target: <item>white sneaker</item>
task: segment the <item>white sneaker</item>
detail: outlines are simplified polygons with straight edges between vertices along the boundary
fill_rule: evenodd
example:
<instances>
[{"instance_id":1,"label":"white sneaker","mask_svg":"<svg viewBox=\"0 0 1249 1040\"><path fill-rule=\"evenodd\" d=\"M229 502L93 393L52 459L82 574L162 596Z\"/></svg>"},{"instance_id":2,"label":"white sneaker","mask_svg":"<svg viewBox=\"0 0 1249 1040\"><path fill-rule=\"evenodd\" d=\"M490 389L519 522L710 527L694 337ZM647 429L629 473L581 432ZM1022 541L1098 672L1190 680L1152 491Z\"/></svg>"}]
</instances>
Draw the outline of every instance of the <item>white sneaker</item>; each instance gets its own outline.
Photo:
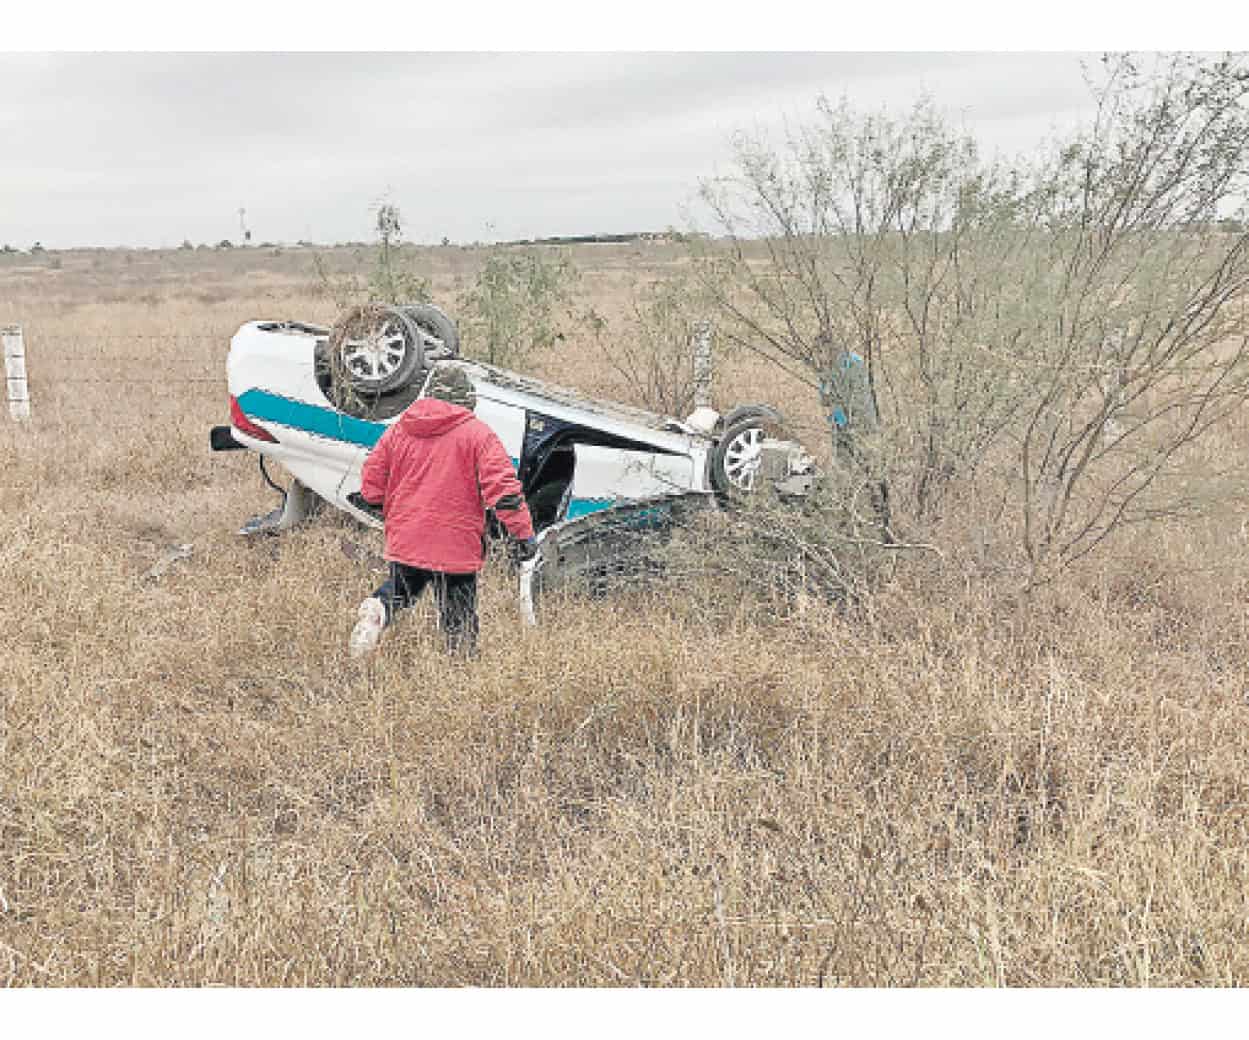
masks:
<instances>
[{"instance_id":1,"label":"white sneaker","mask_svg":"<svg viewBox=\"0 0 1249 1040\"><path fill-rule=\"evenodd\" d=\"M349 653L352 658L358 658L371 652L376 648L385 625L385 610L381 600L370 596L361 603L358 610L359 618L349 638Z\"/></svg>"}]
</instances>

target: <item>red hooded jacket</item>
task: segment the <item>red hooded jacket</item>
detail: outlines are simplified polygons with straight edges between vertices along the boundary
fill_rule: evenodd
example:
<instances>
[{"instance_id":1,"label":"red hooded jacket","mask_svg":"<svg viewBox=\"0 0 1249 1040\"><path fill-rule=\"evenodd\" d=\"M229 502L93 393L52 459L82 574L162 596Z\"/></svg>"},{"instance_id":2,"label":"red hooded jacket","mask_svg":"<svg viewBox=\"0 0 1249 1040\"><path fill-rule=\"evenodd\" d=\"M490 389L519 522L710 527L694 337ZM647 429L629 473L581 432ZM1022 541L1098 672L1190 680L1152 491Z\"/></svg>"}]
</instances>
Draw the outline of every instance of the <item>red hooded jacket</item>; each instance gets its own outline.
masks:
<instances>
[{"instance_id":1,"label":"red hooded jacket","mask_svg":"<svg viewBox=\"0 0 1249 1040\"><path fill-rule=\"evenodd\" d=\"M532 520L510 458L496 434L468 409L438 399L424 398L413 403L377 442L363 465L361 497L383 507L386 559L424 569L448 573L472 573L482 569L485 509L492 508L511 534L522 541L533 536Z\"/></svg>"}]
</instances>

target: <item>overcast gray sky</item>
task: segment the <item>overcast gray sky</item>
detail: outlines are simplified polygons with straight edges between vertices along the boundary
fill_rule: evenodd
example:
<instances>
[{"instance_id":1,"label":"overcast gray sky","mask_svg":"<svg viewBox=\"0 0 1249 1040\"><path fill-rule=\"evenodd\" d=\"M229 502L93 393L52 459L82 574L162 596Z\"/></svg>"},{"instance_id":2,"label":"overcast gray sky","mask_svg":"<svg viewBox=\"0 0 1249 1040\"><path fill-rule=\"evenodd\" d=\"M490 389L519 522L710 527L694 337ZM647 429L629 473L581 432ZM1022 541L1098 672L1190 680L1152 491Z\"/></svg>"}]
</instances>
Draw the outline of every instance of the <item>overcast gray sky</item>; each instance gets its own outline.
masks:
<instances>
[{"instance_id":1,"label":"overcast gray sky","mask_svg":"<svg viewBox=\"0 0 1249 1040\"><path fill-rule=\"evenodd\" d=\"M238 210L243 207L255 241L370 239L371 205L383 199L401 207L407 239L419 242L487 240L676 227L700 179L725 168L734 130L763 130L779 137L784 122L810 121L817 94L846 95L856 106L903 108L926 92L988 148L1015 153L1089 115L1090 100L1077 53L0 53L0 240L25 248L36 240L53 249L81 245L165 246L240 237Z\"/></svg>"}]
</instances>

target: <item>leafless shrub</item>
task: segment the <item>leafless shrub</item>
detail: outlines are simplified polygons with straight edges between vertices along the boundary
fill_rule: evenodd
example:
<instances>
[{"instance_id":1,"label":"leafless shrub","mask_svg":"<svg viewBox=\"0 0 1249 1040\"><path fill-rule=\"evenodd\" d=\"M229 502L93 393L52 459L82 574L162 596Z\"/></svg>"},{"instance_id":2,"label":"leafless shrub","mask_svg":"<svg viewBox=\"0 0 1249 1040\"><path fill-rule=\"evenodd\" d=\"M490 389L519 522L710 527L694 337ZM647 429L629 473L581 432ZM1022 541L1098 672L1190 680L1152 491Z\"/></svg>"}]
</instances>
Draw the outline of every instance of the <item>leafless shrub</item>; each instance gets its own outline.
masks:
<instances>
[{"instance_id":1,"label":"leafless shrub","mask_svg":"<svg viewBox=\"0 0 1249 1040\"><path fill-rule=\"evenodd\" d=\"M345 274L334 273L322 252L315 253L312 259L320 293L333 301L340 311L377 302L394 305L430 302L431 286L427 276L411 267L404 259L402 247L402 215L397 205L387 201L373 204L375 243L371 249L362 245L352 250L355 270ZM371 252L372 267L366 267Z\"/></svg>"},{"instance_id":2,"label":"leafless shrub","mask_svg":"<svg viewBox=\"0 0 1249 1040\"><path fill-rule=\"evenodd\" d=\"M694 409L699 388L696 358L700 327L713 312L714 302L691 274L680 272L667 277L634 284L630 288L627 320L611 322L592 311L586 316L596 350L608 368L620 378L623 396L633 403L663 415L684 416ZM721 361L726 346L721 344ZM708 328L706 334L711 337L714 331Z\"/></svg>"},{"instance_id":3,"label":"leafless shrub","mask_svg":"<svg viewBox=\"0 0 1249 1040\"><path fill-rule=\"evenodd\" d=\"M1249 73L1238 56L1211 61L1173 54L1147 72L1131 57L1106 58L1096 121L1088 130L1027 164L983 160L973 140L952 131L926 101L902 119L862 114L820 99L818 123L793 134L783 154L759 140L739 140L737 174L706 184L702 197L732 245L728 258L706 252L707 287L720 301L723 335L786 366L811 385L826 384L846 350L863 356L882 431L879 459L899 516L921 533L940 512L949 490L987 473L1009 483L1001 513L1017 528L1016 559L1029 588L1049 579L1125 527L1203 507L1194 453L1249 396L1249 359L1242 300L1249 273L1249 235L1226 212L1243 198L1249 146Z\"/></svg>"},{"instance_id":4,"label":"leafless shrub","mask_svg":"<svg viewBox=\"0 0 1249 1040\"><path fill-rule=\"evenodd\" d=\"M847 483L840 490L828 482L819 493L802 502L783 502L762 494L719 511L709 511L691 516L664 546L660 574L694 605L709 614L739 611L748 601L780 618L792 618L813 607L844 606L859 602L891 574L899 552L910 547L883 544L877 531L873 506L861 485L851 489ZM844 498L837 490L852 491Z\"/></svg>"}]
</instances>

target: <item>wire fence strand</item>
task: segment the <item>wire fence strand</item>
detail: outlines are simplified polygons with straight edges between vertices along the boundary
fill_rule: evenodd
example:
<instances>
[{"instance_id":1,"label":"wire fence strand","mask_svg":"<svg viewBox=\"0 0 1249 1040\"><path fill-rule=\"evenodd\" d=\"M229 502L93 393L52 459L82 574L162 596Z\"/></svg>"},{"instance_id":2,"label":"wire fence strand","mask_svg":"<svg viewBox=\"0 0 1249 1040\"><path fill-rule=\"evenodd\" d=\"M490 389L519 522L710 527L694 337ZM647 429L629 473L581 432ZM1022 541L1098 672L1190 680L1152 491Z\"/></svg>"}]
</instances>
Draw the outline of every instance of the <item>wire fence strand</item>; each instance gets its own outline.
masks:
<instances>
[{"instance_id":1,"label":"wire fence strand","mask_svg":"<svg viewBox=\"0 0 1249 1040\"><path fill-rule=\"evenodd\" d=\"M209 383L224 384L227 380L223 373L221 376L206 376L145 378L111 377L56 377L51 380L56 385L71 383L111 384L116 383L131 385L164 385L190 383Z\"/></svg>"},{"instance_id":2,"label":"wire fence strand","mask_svg":"<svg viewBox=\"0 0 1249 1040\"><path fill-rule=\"evenodd\" d=\"M220 334L206 333L67 335L42 333L23 326L30 382L36 390L46 393L64 384L149 387L191 384L212 384L223 386L226 382L226 359L233 328ZM149 371L128 375L135 365L147 366ZM117 348L132 348L123 354L112 353ZM136 353L147 345L151 352Z\"/></svg>"}]
</instances>

